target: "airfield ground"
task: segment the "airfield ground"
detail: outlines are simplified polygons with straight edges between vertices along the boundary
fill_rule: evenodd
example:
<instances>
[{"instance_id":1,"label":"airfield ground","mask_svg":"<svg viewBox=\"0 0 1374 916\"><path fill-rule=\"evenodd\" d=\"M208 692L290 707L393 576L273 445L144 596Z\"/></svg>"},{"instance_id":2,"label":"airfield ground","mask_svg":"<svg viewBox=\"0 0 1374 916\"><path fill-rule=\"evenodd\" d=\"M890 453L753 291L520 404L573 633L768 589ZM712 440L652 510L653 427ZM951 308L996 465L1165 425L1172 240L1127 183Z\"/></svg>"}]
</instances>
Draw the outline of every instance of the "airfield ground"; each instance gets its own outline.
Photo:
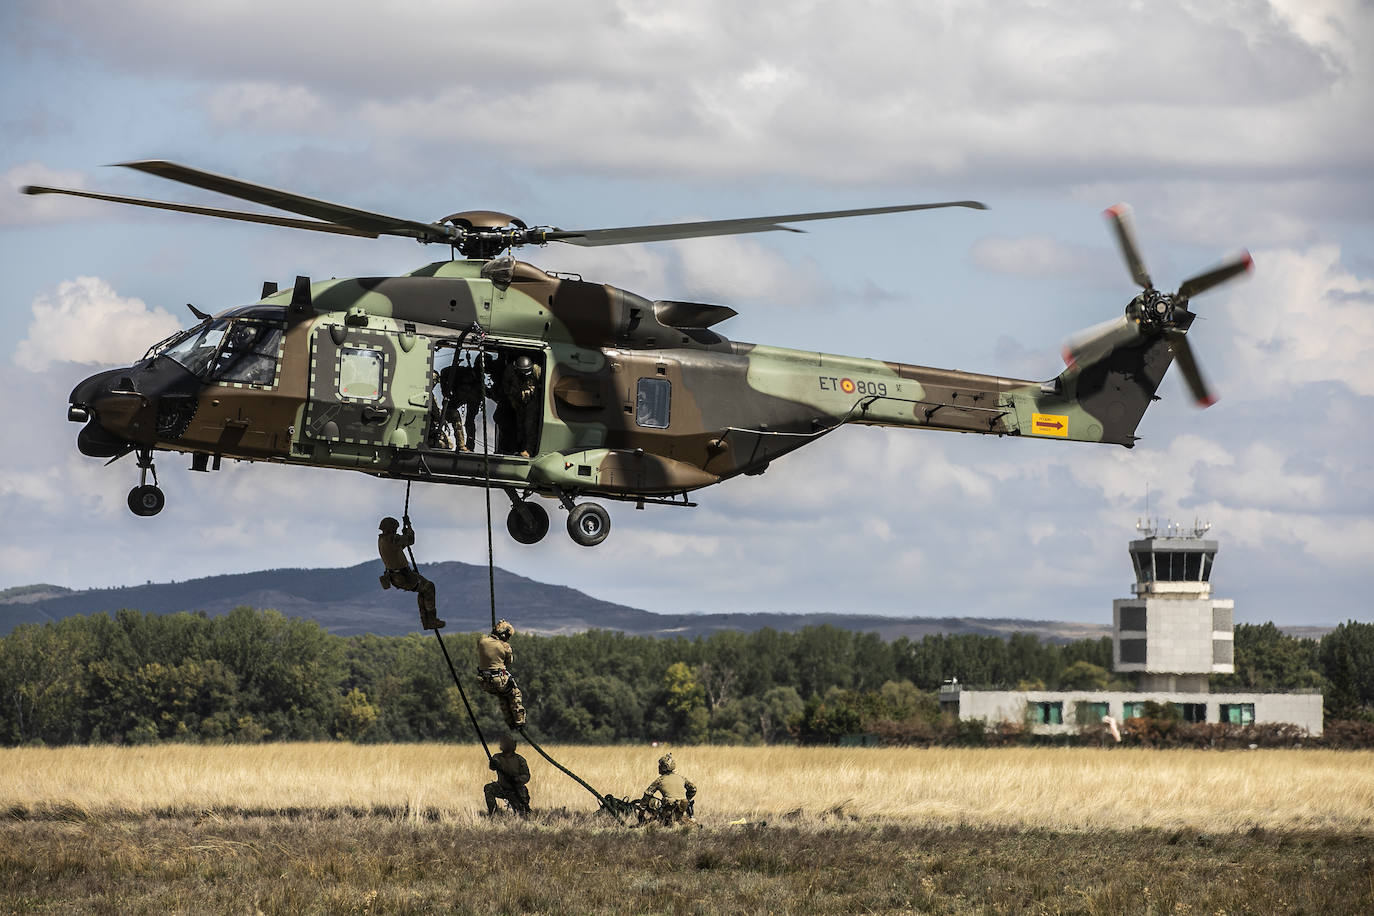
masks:
<instances>
[{"instance_id":1,"label":"airfield ground","mask_svg":"<svg viewBox=\"0 0 1374 916\"><path fill-rule=\"evenodd\" d=\"M699 784L702 828L627 830L593 814L592 796L529 752L538 815L529 821L479 818L480 786L489 776L479 751L471 747L298 744L227 747L16 749L0 751L0 910L8 912L799 912L1374 912L1374 752L1226 751L676 748L681 768ZM624 796L642 789L662 748L567 748L549 750L601 790Z\"/></svg>"}]
</instances>

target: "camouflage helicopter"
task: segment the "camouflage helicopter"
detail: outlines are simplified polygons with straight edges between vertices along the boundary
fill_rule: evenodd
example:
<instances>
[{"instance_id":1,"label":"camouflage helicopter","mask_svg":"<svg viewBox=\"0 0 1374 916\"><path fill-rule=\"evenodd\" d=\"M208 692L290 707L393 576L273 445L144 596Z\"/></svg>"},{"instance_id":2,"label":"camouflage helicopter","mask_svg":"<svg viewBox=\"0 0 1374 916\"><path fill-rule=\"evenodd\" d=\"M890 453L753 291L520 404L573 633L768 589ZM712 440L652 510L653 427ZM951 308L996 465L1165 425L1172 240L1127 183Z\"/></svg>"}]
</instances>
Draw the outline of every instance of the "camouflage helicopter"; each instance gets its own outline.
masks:
<instances>
[{"instance_id":1,"label":"camouflage helicopter","mask_svg":"<svg viewBox=\"0 0 1374 916\"><path fill-rule=\"evenodd\" d=\"M690 493L738 475L761 475L774 460L848 423L1134 445L1136 428L1171 362L1176 358L1195 399L1204 406L1213 401L1188 344L1190 298L1250 268L1246 253L1186 280L1174 294L1159 293L1142 263L1124 205L1107 210L1133 279L1143 289L1117 318L1070 340L1065 350L1066 369L1044 382L732 342L713 329L737 312L723 305L645 298L626 290L540 269L511 256L522 245L556 243L597 246L792 229L790 223L949 207L986 208L974 200L622 228L574 230L529 225L510 214L471 210L424 223L364 211L159 160L122 164L149 174L296 214L305 219L46 187L24 187L28 194L55 193L300 229L366 237L399 236L451 246L451 256L402 276L315 281L299 276L288 290L267 282L258 301L210 315L191 307L199 323L155 344L133 365L96 374L77 385L70 395L69 419L84 424L76 440L82 454L112 460L135 453L141 478L127 502L137 516L155 516L165 503L152 458L157 450L190 453L192 471L218 469L223 458L354 469L381 477L498 488L510 497L507 530L518 543L536 544L550 529L549 513L533 496L555 499L567 510L568 534L580 545L595 546L609 534L611 516L591 498L694 507ZM497 404L495 448L457 449L443 435L453 391L439 381L451 367L464 368ZM517 365L535 391L521 423L501 407L501 380Z\"/></svg>"}]
</instances>

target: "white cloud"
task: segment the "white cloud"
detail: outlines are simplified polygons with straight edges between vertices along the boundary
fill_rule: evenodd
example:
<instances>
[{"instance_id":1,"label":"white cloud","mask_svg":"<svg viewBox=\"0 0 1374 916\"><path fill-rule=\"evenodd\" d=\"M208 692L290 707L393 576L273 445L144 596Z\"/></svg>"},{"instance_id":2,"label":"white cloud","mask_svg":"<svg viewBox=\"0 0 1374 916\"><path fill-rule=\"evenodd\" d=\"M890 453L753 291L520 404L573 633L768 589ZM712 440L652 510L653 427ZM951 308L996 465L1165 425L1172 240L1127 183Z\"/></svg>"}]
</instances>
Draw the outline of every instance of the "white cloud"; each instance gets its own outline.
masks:
<instances>
[{"instance_id":1,"label":"white cloud","mask_svg":"<svg viewBox=\"0 0 1374 916\"><path fill-rule=\"evenodd\" d=\"M207 112L214 123L220 127L247 129L270 129L299 127L309 119L327 116L321 99L315 92L302 85L284 85L266 81L257 80L234 82L218 86L209 92L206 101Z\"/></svg>"},{"instance_id":2,"label":"white cloud","mask_svg":"<svg viewBox=\"0 0 1374 916\"><path fill-rule=\"evenodd\" d=\"M1271 398L1292 392L1293 387L1307 383L1338 382L1360 395L1374 395L1374 376L1368 369L1374 362L1374 278L1358 275L1343 264L1339 247L1325 244L1304 250L1266 250L1256 252L1253 280L1219 297L1216 304L1224 310L1231 337L1206 348L1207 356L1221 355L1231 382L1224 390L1225 396L1249 400ZM1204 316L1214 305L1210 299L1196 308Z\"/></svg>"},{"instance_id":3,"label":"white cloud","mask_svg":"<svg viewBox=\"0 0 1374 916\"><path fill-rule=\"evenodd\" d=\"M39 296L31 305L32 316L27 335L16 347L14 361L17 366L34 371L43 370L53 363L68 362L102 365L127 364L140 357L151 343L166 337L180 327L180 322L164 309L150 309L139 299L119 296L105 281L95 277L80 277L60 283L55 292Z\"/></svg>"},{"instance_id":4,"label":"white cloud","mask_svg":"<svg viewBox=\"0 0 1374 916\"><path fill-rule=\"evenodd\" d=\"M984 237L974 244L972 254L975 264L984 269L997 273L1028 277L1061 275L1095 271L1101 260L1100 253L1090 249L1068 245L1048 236L1039 235L1013 238L997 236Z\"/></svg>"}]
</instances>

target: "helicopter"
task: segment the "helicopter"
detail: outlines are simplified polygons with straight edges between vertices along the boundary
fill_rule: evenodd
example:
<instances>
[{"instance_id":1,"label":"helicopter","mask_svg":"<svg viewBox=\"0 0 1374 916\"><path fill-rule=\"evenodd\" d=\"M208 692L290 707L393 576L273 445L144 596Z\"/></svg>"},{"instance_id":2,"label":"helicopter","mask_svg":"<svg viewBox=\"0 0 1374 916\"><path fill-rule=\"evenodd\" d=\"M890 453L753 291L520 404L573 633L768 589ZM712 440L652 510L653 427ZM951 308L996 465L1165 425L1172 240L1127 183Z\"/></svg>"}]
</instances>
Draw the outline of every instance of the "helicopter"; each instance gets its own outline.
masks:
<instances>
[{"instance_id":1,"label":"helicopter","mask_svg":"<svg viewBox=\"0 0 1374 916\"><path fill-rule=\"evenodd\" d=\"M612 521L598 499L691 507L693 492L740 475L762 475L771 462L849 423L1134 446L1136 428L1172 361L1177 361L1195 401L1205 407L1214 400L1188 344L1191 298L1251 268L1246 251L1184 281L1173 294L1157 291L1143 263L1125 204L1106 211L1132 278L1141 288L1120 315L1069 340L1062 372L1043 382L729 341L715 328L738 312L725 305L649 298L575 275L549 272L513 257L521 246L561 243L588 247L795 229L791 223L954 207L987 209L978 201L956 201L632 227L565 230L494 211L463 211L427 223L361 210L162 160L121 162L120 166L296 215L292 217L31 185L23 193L67 195L297 229L364 237L397 236L450 246L450 256L400 276L264 283L258 301L210 314L188 305L199 323L154 344L135 364L95 374L74 386L67 418L83 424L76 441L81 454L112 461L134 453L140 476L127 501L136 516L154 516L166 503L153 465L156 451L190 454L192 471L219 470L223 458L355 470L384 478L497 488L510 498L507 531L520 544L537 544L550 530L549 512L535 497L553 500L567 511L566 530L577 544L590 547L605 541ZM452 445L446 427L458 428L451 377L465 371L483 390L465 411L496 401L494 448L484 434L482 450ZM519 417L503 401L503 384L517 368L530 399Z\"/></svg>"}]
</instances>

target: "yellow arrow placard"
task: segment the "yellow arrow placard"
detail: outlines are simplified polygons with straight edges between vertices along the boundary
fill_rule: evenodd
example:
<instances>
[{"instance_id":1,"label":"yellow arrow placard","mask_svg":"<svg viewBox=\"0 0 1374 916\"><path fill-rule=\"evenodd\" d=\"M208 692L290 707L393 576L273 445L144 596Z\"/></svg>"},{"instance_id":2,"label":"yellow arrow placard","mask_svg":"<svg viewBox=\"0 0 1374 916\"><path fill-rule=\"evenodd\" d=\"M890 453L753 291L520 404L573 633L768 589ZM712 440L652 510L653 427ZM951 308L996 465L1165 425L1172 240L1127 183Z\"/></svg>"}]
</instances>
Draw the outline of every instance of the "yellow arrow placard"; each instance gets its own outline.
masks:
<instances>
[{"instance_id":1,"label":"yellow arrow placard","mask_svg":"<svg viewBox=\"0 0 1374 916\"><path fill-rule=\"evenodd\" d=\"M1068 416L1033 413L1032 418L1032 432L1034 435L1068 437Z\"/></svg>"}]
</instances>

